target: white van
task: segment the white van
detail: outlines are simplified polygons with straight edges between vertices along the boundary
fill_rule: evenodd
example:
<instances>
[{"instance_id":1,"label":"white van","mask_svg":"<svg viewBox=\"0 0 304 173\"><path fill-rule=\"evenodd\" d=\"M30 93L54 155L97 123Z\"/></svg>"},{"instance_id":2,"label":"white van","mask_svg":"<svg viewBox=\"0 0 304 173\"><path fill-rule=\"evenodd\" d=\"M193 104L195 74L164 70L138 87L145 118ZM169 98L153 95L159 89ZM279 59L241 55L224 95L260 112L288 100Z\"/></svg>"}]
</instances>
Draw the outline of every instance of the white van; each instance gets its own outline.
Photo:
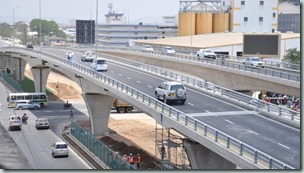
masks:
<instances>
[{"instance_id":1,"label":"white van","mask_svg":"<svg viewBox=\"0 0 304 173\"><path fill-rule=\"evenodd\" d=\"M108 66L105 59L103 58L96 58L92 61L91 66L91 68L97 71L105 71L105 73L108 69Z\"/></svg>"}]
</instances>

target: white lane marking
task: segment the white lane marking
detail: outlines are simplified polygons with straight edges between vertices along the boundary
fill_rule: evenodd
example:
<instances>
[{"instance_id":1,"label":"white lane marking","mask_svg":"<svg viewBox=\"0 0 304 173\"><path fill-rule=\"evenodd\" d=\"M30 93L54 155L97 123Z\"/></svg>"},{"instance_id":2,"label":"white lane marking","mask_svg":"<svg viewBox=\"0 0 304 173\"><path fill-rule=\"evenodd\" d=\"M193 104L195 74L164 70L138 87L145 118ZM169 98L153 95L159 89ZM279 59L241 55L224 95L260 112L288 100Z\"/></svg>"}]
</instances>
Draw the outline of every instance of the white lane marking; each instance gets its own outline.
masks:
<instances>
[{"instance_id":1,"label":"white lane marking","mask_svg":"<svg viewBox=\"0 0 304 173\"><path fill-rule=\"evenodd\" d=\"M137 83L141 83L141 81L136 81Z\"/></svg>"},{"instance_id":2,"label":"white lane marking","mask_svg":"<svg viewBox=\"0 0 304 173\"><path fill-rule=\"evenodd\" d=\"M73 152L76 157L88 168L90 169L94 169L86 163L73 149L69 147L69 150Z\"/></svg>"},{"instance_id":3,"label":"white lane marking","mask_svg":"<svg viewBox=\"0 0 304 173\"><path fill-rule=\"evenodd\" d=\"M251 130L249 130L250 132L258 136L259 134Z\"/></svg>"},{"instance_id":4,"label":"white lane marking","mask_svg":"<svg viewBox=\"0 0 304 173\"><path fill-rule=\"evenodd\" d=\"M280 143L276 143L279 145L285 148L289 149L291 148Z\"/></svg>"},{"instance_id":5,"label":"white lane marking","mask_svg":"<svg viewBox=\"0 0 304 173\"><path fill-rule=\"evenodd\" d=\"M208 113L211 113L207 110L204 110Z\"/></svg>"},{"instance_id":6,"label":"white lane marking","mask_svg":"<svg viewBox=\"0 0 304 173\"><path fill-rule=\"evenodd\" d=\"M129 78L129 80L133 78L129 77L127 77L128 80Z\"/></svg>"},{"instance_id":7,"label":"white lane marking","mask_svg":"<svg viewBox=\"0 0 304 173\"><path fill-rule=\"evenodd\" d=\"M148 85L146 85L150 88L152 88L152 86Z\"/></svg>"},{"instance_id":8,"label":"white lane marking","mask_svg":"<svg viewBox=\"0 0 304 173\"><path fill-rule=\"evenodd\" d=\"M234 123L226 119L224 120L231 124L235 124Z\"/></svg>"},{"instance_id":9,"label":"white lane marking","mask_svg":"<svg viewBox=\"0 0 304 173\"><path fill-rule=\"evenodd\" d=\"M193 106L195 105L189 102L186 103L192 106Z\"/></svg>"},{"instance_id":10,"label":"white lane marking","mask_svg":"<svg viewBox=\"0 0 304 173\"><path fill-rule=\"evenodd\" d=\"M122 74L117 74L120 76L122 76Z\"/></svg>"}]
</instances>

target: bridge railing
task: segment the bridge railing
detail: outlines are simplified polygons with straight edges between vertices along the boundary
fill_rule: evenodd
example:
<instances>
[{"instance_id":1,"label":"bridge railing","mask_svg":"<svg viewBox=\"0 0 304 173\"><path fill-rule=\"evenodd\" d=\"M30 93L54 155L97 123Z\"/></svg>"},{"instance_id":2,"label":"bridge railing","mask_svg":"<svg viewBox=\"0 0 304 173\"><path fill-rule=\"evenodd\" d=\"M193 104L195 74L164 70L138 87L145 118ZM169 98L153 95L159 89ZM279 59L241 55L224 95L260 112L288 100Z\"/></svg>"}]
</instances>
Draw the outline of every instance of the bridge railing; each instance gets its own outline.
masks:
<instances>
[{"instance_id":1,"label":"bridge railing","mask_svg":"<svg viewBox=\"0 0 304 173\"><path fill-rule=\"evenodd\" d=\"M145 71L152 73L169 78L172 80L179 81L186 84L202 90L204 90L217 95L226 97L245 104L254 106L257 110L261 109L279 116L284 116L289 117L291 121L297 120L296 121L300 122L300 113L296 111L290 109L284 106L271 103L258 99L252 97L245 94L228 89L200 79L191 77L175 72L170 71L166 69L155 66L145 64L136 62L136 64L129 64L129 65L139 69ZM116 63L121 63L114 60L110 55L101 55L105 58Z\"/></svg>"},{"instance_id":2,"label":"bridge railing","mask_svg":"<svg viewBox=\"0 0 304 173\"><path fill-rule=\"evenodd\" d=\"M284 72L277 70L268 69L260 68L253 68L249 66L239 63L228 61L215 60L207 58L198 58L194 55L178 54L179 53L173 54L171 54L160 51L145 51L138 48L128 47L103 47L101 48L106 49L118 51L128 51L142 54L151 55L155 55L165 57L174 58L201 63L215 65L220 66L224 66L228 68L255 73L267 76L269 76L283 79L296 82L300 82L300 75Z\"/></svg>"},{"instance_id":3,"label":"bridge railing","mask_svg":"<svg viewBox=\"0 0 304 173\"><path fill-rule=\"evenodd\" d=\"M85 75L92 80L95 80L114 91L111 92L118 92L123 93L136 100L146 105L151 109L153 109L158 112L163 116L165 116L173 121L182 125L191 131L210 141L212 141L216 143L223 148L233 153L237 154L244 159L249 161L253 164L265 169L294 169L294 168L263 152L254 148L247 144L207 124L198 120L194 117L190 116L148 95L132 87L118 81L102 73L93 70L80 64L69 61L64 57L57 56L50 53L27 49L21 48L0 48L0 50L5 51L10 51L19 53L24 54L28 54L38 57L42 55L43 60L48 61L50 60L58 64L56 65L64 65L80 73L79 75Z\"/></svg>"}]
</instances>

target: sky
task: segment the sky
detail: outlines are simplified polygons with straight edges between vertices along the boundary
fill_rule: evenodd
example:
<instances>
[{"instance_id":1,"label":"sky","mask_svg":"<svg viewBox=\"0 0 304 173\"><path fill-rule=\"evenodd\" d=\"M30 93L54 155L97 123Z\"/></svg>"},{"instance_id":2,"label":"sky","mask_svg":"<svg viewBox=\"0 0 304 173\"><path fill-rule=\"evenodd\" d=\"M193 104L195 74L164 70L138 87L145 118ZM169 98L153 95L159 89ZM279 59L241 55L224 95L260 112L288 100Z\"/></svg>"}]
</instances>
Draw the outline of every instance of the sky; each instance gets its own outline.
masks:
<instances>
[{"instance_id":1,"label":"sky","mask_svg":"<svg viewBox=\"0 0 304 173\"><path fill-rule=\"evenodd\" d=\"M0 22L13 23L13 15L15 19L15 22L22 21L30 22L34 18L39 18L39 2L41 2L41 19L53 20L59 23L66 24L69 19L90 20L96 20L96 0L0 0ZM128 12L129 14L129 24L141 22L151 24L162 23L162 16L172 16L178 14L179 6L179 0L106 0L98 0L98 23L104 23L105 19L104 14L108 13L108 4L113 3L113 10L117 13L126 13L126 21L128 18Z\"/></svg>"}]
</instances>

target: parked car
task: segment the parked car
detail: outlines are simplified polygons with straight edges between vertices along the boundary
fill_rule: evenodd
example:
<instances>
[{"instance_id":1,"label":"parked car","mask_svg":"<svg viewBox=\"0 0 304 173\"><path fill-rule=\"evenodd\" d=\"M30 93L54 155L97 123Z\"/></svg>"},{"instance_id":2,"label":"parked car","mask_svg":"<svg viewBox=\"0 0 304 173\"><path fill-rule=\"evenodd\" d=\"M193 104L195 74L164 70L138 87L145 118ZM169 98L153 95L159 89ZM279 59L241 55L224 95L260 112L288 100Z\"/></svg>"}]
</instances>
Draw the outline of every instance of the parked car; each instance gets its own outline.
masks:
<instances>
[{"instance_id":1,"label":"parked car","mask_svg":"<svg viewBox=\"0 0 304 173\"><path fill-rule=\"evenodd\" d=\"M153 47L149 45L144 45L142 48L142 50L147 51L154 51Z\"/></svg>"},{"instance_id":2,"label":"parked car","mask_svg":"<svg viewBox=\"0 0 304 173\"><path fill-rule=\"evenodd\" d=\"M108 66L105 59L103 58L97 58L93 60L91 64L91 68L97 71L105 71L105 73L108 69Z\"/></svg>"},{"instance_id":3,"label":"parked car","mask_svg":"<svg viewBox=\"0 0 304 173\"><path fill-rule=\"evenodd\" d=\"M243 64L245 64L247 66L256 67L260 67L264 68L264 63L263 61L258 58L260 57L247 57L249 58L245 58L245 61L244 59Z\"/></svg>"},{"instance_id":4,"label":"parked car","mask_svg":"<svg viewBox=\"0 0 304 173\"><path fill-rule=\"evenodd\" d=\"M66 143L64 142L55 142L52 146L52 155L54 158L58 156L64 156L68 157L69 155L69 149Z\"/></svg>"},{"instance_id":5,"label":"parked car","mask_svg":"<svg viewBox=\"0 0 304 173\"><path fill-rule=\"evenodd\" d=\"M31 102L30 100L18 100L16 103L15 109L20 109L18 110L27 109L34 109L36 110L41 108L40 104Z\"/></svg>"},{"instance_id":6,"label":"parked car","mask_svg":"<svg viewBox=\"0 0 304 173\"><path fill-rule=\"evenodd\" d=\"M186 100L187 97L186 90L185 86L181 83L177 82L172 82L166 81L168 82L162 82L160 86L158 86L155 90L155 95L157 99L162 99L164 103L168 103L170 101L177 101L182 103L180 104L184 104Z\"/></svg>"},{"instance_id":7,"label":"parked car","mask_svg":"<svg viewBox=\"0 0 304 173\"><path fill-rule=\"evenodd\" d=\"M86 61L84 62L88 61L91 61L92 62L95 57L95 53L91 51L87 51L89 52L85 52L82 56L81 54L81 61Z\"/></svg>"},{"instance_id":8,"label":"parked car","mask_svg":"<svg viewBox=\"0 0 304 173\"><path fill-rule=\"evenodd\" d=\"M171 47L167 46L163 48L164 52L169 54L173 54L177 52Z\"/></svg>"},{"instance_id":9,"label":"parked car","mask_svg":"<svg viewBox=\"0 0 304 173\"><path fill-rule=\"evenodd\" d=\"M36 123L35 127L37 128L35 129L45 128L49 129L49 120L46 118L39 118L37 119L36 119L35 123Z\"/></svg>"},{"instance_id":10,"label":"parked car","mask_svg":"<svg viewBox=\"0 0 304 173\"><path fill-rule=\"evenodd\" d=\"M33 49L34 48L32 44L27 44L27 46L25 47Z\"/></svg>"},{"instance_id":11,"label":"parked car","mask_svg":"<svg viewBox=\"0 0 304 173\"><path fill-rule=\"evenodd\" d=\"M22 125L22 121L19 115L12 115L9 119L9 130L12 130L17 128L17 129L21 130Z\"/></svg>"}]
</instances>

